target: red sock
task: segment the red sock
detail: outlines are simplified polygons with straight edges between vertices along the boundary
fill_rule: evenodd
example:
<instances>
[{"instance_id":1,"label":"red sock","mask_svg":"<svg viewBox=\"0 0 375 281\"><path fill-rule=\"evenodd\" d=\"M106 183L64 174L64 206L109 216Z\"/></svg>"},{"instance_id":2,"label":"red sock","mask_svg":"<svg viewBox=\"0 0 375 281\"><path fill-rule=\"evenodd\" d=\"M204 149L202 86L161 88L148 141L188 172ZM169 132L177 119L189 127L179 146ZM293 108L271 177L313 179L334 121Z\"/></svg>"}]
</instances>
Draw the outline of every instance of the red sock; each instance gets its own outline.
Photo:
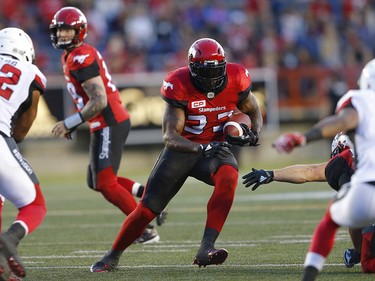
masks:
<instances>
[{"instance_id":1,"label":"red sock","mask_svg":"<svg viewBox=\"0 0 375 281\"><path fill-rule=\"evenodd\" d=\"M206 228L212 228L219 232L220 232L223 226L231 208L233 202L235 191L238 181L238 172L233 166L227 165L222 165L218 170L213 176L213 181L215 185L213 193L207 205L207 215Z\"/></svg>"},{"instance_id":2,"label":"red sock","mask_svg":"<svg viewBox=\"0 0 375 281\"><path fill-rule=\"evenodd\" d=\"M336 232L339 227L332 219L330 215L330 211L329 211L331 203L330 203L323 218L315 230L313 236L309 251L319 254L324 257L327 257L331 250L334 244L334 240Z\"/></svg>"},{"instance_id":3,"label":"red sock","mask_svg":"<svg viewBox=\"0 0 375 281\"><path fill-rule=\"evenodd\" d=\"M134 196L135 196L140 198L142 196L144 189L143 185L130 179L122 177L117 177L118 183L129 192Z\"/></svg>"},{"instance_id":4,"label":"red sock","mask_svg":"<svg viewBox=\"0 0 375 281\"><path fill-rule=\"evenodd\" d=\"M112 249L118 251L123 251L130 245L139 237L141 236L146 227L156 216L153 212L142 203L139 203L136 208L131 214L127 216L113 244Z\"/></svg>"},{"instance_id":5,"label":"red sock","mask_svg":"<svg viewBox=\"0 0 375 281\"><path fill-rule=\"evenodd\" d=\"M46 214L46 204L43 196L41 192L39 184L37 184L36 186L35 184L36 193L36 197L34 201L28 205L25 206L20 208L17 217L16 221L18 221L22 224L28 228L26 230L27 234L28 234L32 232L40 225L44 218Z\"/></svg>"},{"instance_id":6,"label":"red sock","mask_svg":"<svg viewBox=\"0 0 375 281\"><path fill-rule=\"evenodd\" d=\"M2 197L0 197L0 234L2 231L2 213L4 201L5 199Z\"/></svg>"},{"instance_id":7,"label":"red sock","mask_svg":"<svg viewBox=\"0 0 375 281\"><path fill-rule=\"evenodd\" d=\"M108 201L119 208L124 214L128 215L136 208L137 202L131 193L126 189L118 182L117 177L113 172L111 167L106 169L99 172L98 177L98 183L97 190L101 192L106 199Z\"/></svg>"}]
</instances>

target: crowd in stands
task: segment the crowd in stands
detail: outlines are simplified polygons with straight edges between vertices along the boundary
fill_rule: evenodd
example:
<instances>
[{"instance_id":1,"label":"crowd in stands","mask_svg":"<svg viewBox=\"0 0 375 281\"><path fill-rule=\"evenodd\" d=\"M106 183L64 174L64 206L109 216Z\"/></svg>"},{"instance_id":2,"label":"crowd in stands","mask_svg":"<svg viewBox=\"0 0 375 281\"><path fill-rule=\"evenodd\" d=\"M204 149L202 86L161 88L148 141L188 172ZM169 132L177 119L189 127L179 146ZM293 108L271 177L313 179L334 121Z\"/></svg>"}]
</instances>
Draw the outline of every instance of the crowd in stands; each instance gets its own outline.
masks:
<instances>
[{"instance_id":1,"label":"crowd in stands","mask_svg":"<svg viewBox=\"0 0 375 281\"><path fill-rule=\"evenodd\" d=\"M186 64L188 47L199 37L211 37L217 39L227 51L228 58L249 68L270 67L277 69L283 67L291 69L301 66L309 66L320 65L334 70L358 65L362 66L375 55L375 1L365 0L217 0L47 0L1 0L0 5L0 27L15 26L23 29L33 38L37 55L37 63L47 75L61 73L60 64L56 62L60 57L60 52L52 51L48 27L54 13L63 6L76 6L86 14L89 24L89 33L86 41L96 46L105 58L111 73L125 73L159 71L167 71Z\"/></svg>"}]
</instances>

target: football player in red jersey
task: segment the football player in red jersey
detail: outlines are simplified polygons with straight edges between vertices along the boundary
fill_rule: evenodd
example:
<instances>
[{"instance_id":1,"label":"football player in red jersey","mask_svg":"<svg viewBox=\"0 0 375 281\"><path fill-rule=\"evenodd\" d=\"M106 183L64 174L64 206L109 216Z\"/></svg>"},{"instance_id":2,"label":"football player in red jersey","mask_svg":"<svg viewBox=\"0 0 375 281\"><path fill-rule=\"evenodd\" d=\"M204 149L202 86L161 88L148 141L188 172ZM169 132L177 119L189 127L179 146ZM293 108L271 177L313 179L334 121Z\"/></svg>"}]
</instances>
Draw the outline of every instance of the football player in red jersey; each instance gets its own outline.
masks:
<instances>
[{"instance_id":1,"label":"football player in red jersey","mask_svg":"<svg viewBox=\"0 0 375 281\"><path fill-rule=\"evenodd\" d=\"M247 129L244 136L227 139L234 144L248 146L257 144L258 136L263 124L262 116L255 98L251 91L251 80L249 72L241 65L227 62L223 47L216 41L209 38L198 39L191 46L188 53L189 66L180 68L169 73L164 80L161 87L161 95L166 104L163 120L163 138L165 146L152 171L148 180L144 195L134 212L126 218L109 252L99 261L91 266L91 272L111 271L115 269L123 252L143 230L150 221L162 210L181 188L188 177L193 177L209 185L214 186L213 192L208 202L206 223L201 244L193 262L200 267L215 264L221 264L226 260L228 253L225 249L215 249L215 242L219 235L231 208L238 179L238 164L230 150L230 144L225 141L222 126L233 113L236 108L248 114L252 122L252 127Z\"/></svg>"},{"instance_id":2,"label":"football player in red jersey","mask_svg":"<svg viewBox=\"0 0 375 281\"><path fill-rule=\"evenodd\" d=\"M94 190L99 192L110 202L117 207L128 216L135 208L137 203L133 195L141 197L144 189L142 185L132 180L117 175L125 142L131 127L129 115L122 103L118 89L113 83L105 63L101 55L94 47L84 43L83 41L87 34L87 21L85 15L78 9L74 7L64 7L55 14L49 27L53 47L64 50L61 60L68 90L76 104L77 112L54 125L52 132L56 137L70 138L72 133L78 126L87 121L90 129L90 160L87 177L88 186ZM150 243L159 241L159 235L151 224L139 236L138 243ZM166 215L162 212L159 219Z\"/></svg>"},{"instance_id":3,"label":"football player in red jersey","mask_svg":"<svg viewBox=\"0 0 375 281\"><path fill-rule=\"evenodd\" d=\"M0 190L2 204L4 198L11 202L18 210L17 218L8 229L0 234L0 280L20 280L12 274L22 278L26 275L25 269L17 252L17 247L22 239L36 229L42 222L46 214L46 204L37 177L29 164L23 157L16 143L20 142L25 138L37 115L39 98L46 90L46 78L34 63L35 54L32 40L23 30L11 27L0 30L0 79L1 83L0 94Z\"/></svg>"}]
</instances>

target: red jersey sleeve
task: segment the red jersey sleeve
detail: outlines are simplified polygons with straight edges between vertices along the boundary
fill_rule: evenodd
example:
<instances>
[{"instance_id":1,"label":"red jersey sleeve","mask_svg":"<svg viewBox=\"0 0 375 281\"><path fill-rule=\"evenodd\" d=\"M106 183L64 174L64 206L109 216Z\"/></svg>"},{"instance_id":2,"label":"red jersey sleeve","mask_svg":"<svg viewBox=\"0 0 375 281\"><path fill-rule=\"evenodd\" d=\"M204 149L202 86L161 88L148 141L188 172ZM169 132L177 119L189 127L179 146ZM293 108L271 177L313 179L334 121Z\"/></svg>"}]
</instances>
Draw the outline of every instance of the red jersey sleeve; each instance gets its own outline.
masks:
<instances>
[{"instance_id":1,"label":"red jersey sleeve","mask_svg":"<svg viewBox=\"0 0 375 281\"><path fill-rule=\"evenodd\" d=\"M72 51L67 58L66 64L71 74L77 81L81 83L89 79L100 75L100 68L98 64L97 52L94 48L84 44L81 48L77 48Z\"/></svg>"},{"instance_id":2,"label":"red jersey sleeve","mask_svg":"<svg viewBox=\"0 0 375 281\"><path fill-rule=\"evenodd\" d=\"M186 95L186 83L191 83L186 80L186 69L178 69L175 71L171 72L167 75L163 81L161 88L161 95L164 100L168 103L176 107L186 108L189 98Z\"/></svg>"},{"instance_id":3,"label":"red jersey sleeve","mask_svg":"<svg viewBox=\"0 0 375 281\"><path fill-rule=\"evenodd\" d=\"M239 99L237 103L241 103L248 95L251 89L252 83L252 82L249 71L241 65L233 63L228 63L227 66L227 75L228 79L232 79L235 81L229 81L228 85L235 85L238 92Z\"/></svg>"}]
</instances>

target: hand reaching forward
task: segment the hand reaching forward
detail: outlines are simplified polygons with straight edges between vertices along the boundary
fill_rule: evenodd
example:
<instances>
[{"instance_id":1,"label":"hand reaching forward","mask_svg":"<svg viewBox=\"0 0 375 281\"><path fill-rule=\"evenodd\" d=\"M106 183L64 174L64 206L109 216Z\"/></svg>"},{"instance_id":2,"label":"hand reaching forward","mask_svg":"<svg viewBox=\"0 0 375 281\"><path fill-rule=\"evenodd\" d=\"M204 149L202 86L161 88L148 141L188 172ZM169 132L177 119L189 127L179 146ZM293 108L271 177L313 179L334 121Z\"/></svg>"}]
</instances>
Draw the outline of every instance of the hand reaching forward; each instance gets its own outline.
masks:
<instances>
[{"instance_id":1,"label":"hand reaching forward","mask_svg":"<svg viewBox=\"0 0 375 281\"><path fill-rule=\"evenodd\" d=\"M253 185L252 190L252 191L256 190L259 186L263 184L267 184L273 181L274 174L273 171L262 170L264 169L259 170L252 168L252 172L251 172L247 174L242 177L243 181L243 185L244 183L246 188L252 185Z\"/></svg>"},{"instance_id":2,"label":"hand reaching forward","mask_svg":"<svg viewBox=\"0 0 375 281\"><path fill-rule=\"evenodd\" d=\"M275 142L271 145L280 153L290 153L295 147L302 146L306 144L306 136L303 134L296 132L294 133L290 133L284 134L277 138Z\"/></svg>"}]
</instances>

